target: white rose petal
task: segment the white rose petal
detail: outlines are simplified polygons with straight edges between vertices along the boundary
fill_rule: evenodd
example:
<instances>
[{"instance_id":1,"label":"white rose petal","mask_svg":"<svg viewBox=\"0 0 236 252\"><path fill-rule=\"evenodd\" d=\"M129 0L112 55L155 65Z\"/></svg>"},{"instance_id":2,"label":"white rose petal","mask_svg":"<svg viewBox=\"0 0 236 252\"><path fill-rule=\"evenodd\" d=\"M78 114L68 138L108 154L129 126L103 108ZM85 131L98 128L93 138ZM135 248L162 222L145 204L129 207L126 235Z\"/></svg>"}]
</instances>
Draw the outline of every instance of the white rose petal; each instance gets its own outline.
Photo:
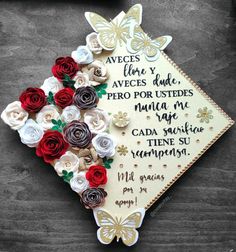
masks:
<instances>
[{"instance_id":1,"label":"white rose petal","mask_svg":"<svg viewBox=\"0 0 236 252\"><path fill-rule=\"evenodd\" d=\"M76 62L79 64L88 64L92 62L93 62L93 55L92 53L87 46L79 46L76 50L72 52L71 56L74 60Z\"/></svg>"},{"instance_id":2,"label":"white rose petal","mask_svg":"<svg viewBox=\"0 0 236 252\"><path fill-rule=\"evenodd\" d=\"M54 168L58 175L61 176L63 175L62 171L64 170L68 172L73 172L73 173L77 172L77 171L79 167L79 159L75 154L70 151L68 151L63 155L61 156L59 160L57 160L54 166Z\"/></svg>"},{"instance_id":3,"label":"white rose petal","mask_svg":"<svg viewBox=\"0 0 236 252\"><path fill-rule=\"evenodd\" d=\"M94 32L89 34L86 37L86 41L87 45L90 50L91 51L95 54L99 54L101 53L103 49L99 43L98 38L98 34Z\"/></svg>"},{"instance_id":4,"label":"white rose petal","mask_svg":"<svg viewBox=\"0 0 236 252\"><path fill-rule=\"evenodd\" d=\"M89 77L90 76L86 73L82 73L81 71L78 71L76 74L76 75L73 79L75 82L74 86L76 89L82 86L90 86Z\"/></svg>"},{"instance_id":5,"label":"white rose petal","mask_svg":"<svg viewBox=\"0 0 236 252\"><path fill-rule=\"evenodd\" d=\"M77 192L78 193L82 193L84 191L89 187L89 183L86 178L85 173L86 172L82 172L74 174L73 178L70 181L70 185L73 191Z\"/></svg>"},{"instance_id":6,"label":"white rose petal","mask_svg":"<svg viewBox=\"0 0 236 252\"><path fill-rule=\"evenodd\" d=\"M101 84L105 82L108 78L108 73L107 68L103 62L99 60L94 60L92 63L87 66L89 77L89 78L91 85L96 86Z\"/></svg>"},{"instance_id":7,"label":"white rose petal","mask_svg":"<svg viewBox=\"0 0 236 252\"><path fill-rule=\"evenodd\" d=\"M99 133L99 134L95 136L92 140L92 143L97 153L101 158L108 157L108 158L114 156L115 152L115 148L117 144L116 141L110 134L106 133Z\"/></svg>"},{"instance_id":8,"label":"white rose petal","mask_svg":"<svg viewBox=\"0 0 236 252\"><path fill-rule=\"evenodd\" d=\"M74 105L70 105L63 109L62 114L61 116L63 121L67 123L69 123L73 121L74 120L79 120L81 116L80 114L80 110Z\"/></svg>"},{"instance_id":9,"label":"white rose petal","mask_svg":"<svg viewBox=\"0 0 236 252\"><path fill-rule=\"evenodd\" d=\"M44 91L47 96L49 92L52 92L54 94L58 92L59 90L63 89L63 87L62 83L58 81L58 79L53 76L51 77L50 77L46 79L45 80L43 84L40 88L44 90Z\"/></svg>"},{"instance_id":10,"label":"white rose petal","mask_svg":"<svg viewBox=\"0 0 236 252\"><path fill-rule=\"evenodd\" d=\"M44 129L32 119L28 119L25 124L22 128L18 130L21 140L22 143L27 145L29 147L36 147L39 142L42 138L44 134Z\"/></svg>"},{"instance_id":11,"label":"white rose petal","mask_svg":"<svg viewBox=\"0 0 236 252\"><path fill-rule=\"evenodd\" d=\"M4 111L1 113L1 117L4 122L10 126L13 130L17 130L21 128L25 123L28 118L29 115L27 111L24 110L21 106L21 102L19 101L15 101L9 104L8 104Z\"/></svg>"},{"instance_id":12,"label":"white rose petal","mask_svg":"<svg viewBox=\"0 0 236 252\"><path fill-rule=\"evenodd\" d=\"M92 133L96 134L101 133L107 130L109 126L110 122L110 118L106 111L102 110L103 109L93 108L95 109L88 110L84 115L84 121L89 127Z\"/></svg>"},{"instance_id":13,"label":"white rose petal","mask_svg":"<svg viewBox=\"0 0 236 252\"><path fill-rule=\"evenodd\" d=\"M50 129L54 126L51 119L58 120L60 119L60 115L56 107L57 106L51 105L45 105L36 115L36 122L43 127L44 130L46 130Z\"/></svg>"}]
</instances>

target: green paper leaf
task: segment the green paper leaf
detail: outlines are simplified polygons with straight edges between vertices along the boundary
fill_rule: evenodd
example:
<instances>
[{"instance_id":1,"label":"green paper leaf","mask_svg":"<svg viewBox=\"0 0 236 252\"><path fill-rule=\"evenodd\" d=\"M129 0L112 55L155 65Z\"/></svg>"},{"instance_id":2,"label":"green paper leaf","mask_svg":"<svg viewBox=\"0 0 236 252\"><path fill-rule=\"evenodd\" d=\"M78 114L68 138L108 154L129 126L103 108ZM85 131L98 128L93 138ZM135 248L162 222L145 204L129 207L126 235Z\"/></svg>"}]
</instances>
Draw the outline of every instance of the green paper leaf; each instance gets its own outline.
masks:
<instances>
[{"instance_id":1,"label":"green paper leaf","mask_svg":"<svg viewBox=\"0 0 236 252\"><path fill-rule=\"evenodd\" d=\"M50 129L58 131L59 127L58 129L58 126L54 126Z\"/></svg>"},{"instance_id":2,"label":"green paper leaf","mask_svg":"<svg viewBox=\"0 0 236 252\"><path fill-rule=\"evenodd\" d=\"M52 118L52 122L55 126L56 125L58 124L57 120L53 119Z\"/></svg>"},{"instance_id":3,"label":"green paper leaf","mask_svg":"<svg viewBox=\"0 0 236 252\"><path fill-rule=\"evenodd\" d=\"M106 157L104 158L103 159L104 167L108 169L112 168L111 167L111 165L110 165L113 161L113 159L107 159Z\"/></svg>"},{"instance_id":4,"label":"green paper leaf","mask_svg":"<svg viewBox=\"0 0 236 252\"><path fill-rule=\"evenodd\" d=\"M106 92L107 94L106 89L108 85L105 83L101 84L97 86L94 86L96 92L99 98L103 98L101 97L106 94Z\"/></svg>"},{"instance_id":5,"label":"green paper leaf","mask_svg":"<svg viewBox=\"0 0 236 252\"><path fill-rule=\"evenodd\" d=\"M66 73L64 76L64 78L62 82L64 87L68 87L73 89L74 91L75 87L74 88L75 81L70 78Z\"/></svg>"},{"instance_id":6,"label":"green paper leaf","mask_svg":"<svg viewBox=\"0 0 236 252\"><path fill-rule=\"evenodd\" d=\"M50 90L47 97L47 102L50 104L55 104L55 103L53 94Z\"/></svg>"},{"instance_id":7,"label":"green paper leaf","mask_svg":"<svg viewBox=\"0 0 236 252\"><path fill-rule=\"evenodd\" d=\"M65 170L63 170L62 173L64 175L61 176L66 183L69 183L70 181L73 177L73 172L69 172L69 173Z\"/></svg>"}]
</instances>

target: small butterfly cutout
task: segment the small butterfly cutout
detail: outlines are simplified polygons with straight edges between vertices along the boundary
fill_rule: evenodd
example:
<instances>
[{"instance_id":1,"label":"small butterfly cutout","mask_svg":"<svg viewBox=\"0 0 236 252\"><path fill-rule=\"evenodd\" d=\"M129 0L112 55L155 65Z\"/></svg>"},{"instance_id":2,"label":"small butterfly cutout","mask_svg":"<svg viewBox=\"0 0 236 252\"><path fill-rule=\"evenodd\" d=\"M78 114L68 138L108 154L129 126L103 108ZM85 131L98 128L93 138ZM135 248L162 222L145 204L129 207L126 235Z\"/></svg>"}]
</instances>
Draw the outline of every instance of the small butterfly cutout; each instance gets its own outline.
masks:
<instances>
[{"instance_id":1,"label":"small butterfly cutout","mask_svg":"<svg viewBox=\"0 0 236 252\"><path fill-rule=\"evenodd\" d=\"M117 241L122 240L125 245L130 246L134 245L137 242L139 235L138 231L136 229L140 227L142 223L145 214L145 210L142 208L140 208L136 210L123 220L120 218L116 218L118 217L113 218L110 214L103 209L99 208L101 209L94 209L93 213L97 224L100 228L97 231L97 236L100 242L104 244L110 244L115 237L117 237Z\"/></svg>"}]
</instances>

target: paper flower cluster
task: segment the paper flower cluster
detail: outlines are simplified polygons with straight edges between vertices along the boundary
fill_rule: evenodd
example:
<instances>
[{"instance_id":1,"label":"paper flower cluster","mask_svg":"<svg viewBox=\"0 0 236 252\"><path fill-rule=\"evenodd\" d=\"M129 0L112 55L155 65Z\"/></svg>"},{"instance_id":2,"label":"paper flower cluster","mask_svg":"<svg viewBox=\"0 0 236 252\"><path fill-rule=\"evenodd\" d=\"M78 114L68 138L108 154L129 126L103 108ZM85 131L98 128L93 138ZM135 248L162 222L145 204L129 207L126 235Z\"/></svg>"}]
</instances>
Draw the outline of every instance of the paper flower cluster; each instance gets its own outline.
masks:
<instances>
[{"instance_id":1,"label":"paper flower cluster","mask_svg":"<svg viewBox=\"0 0 236 252\"><path fill-rule=\"evenodd\" d=\"M72 190L79 194L81 201L86 208L95 208L103 204L107 194L103 188L107 181L107 168L109 168L115 154L116 140L108 132L111 120L107 112L97 107L102 94L97 93L106 86L105 82L108 78L108 73L105 65L100 61L94 60L93 55L101 53L102 49L98 42L96 32L88 35L86 39L87 45L78 47L70 56L57 58L52 68L52 72L53 76L46 79L40 87L30 87L23 91L19 97L19 101L15 101L8 105L2 113L1 117L5 123L9 125L12 129L18 131L22 143L30 147L35 147L37 156L42 157L46 163L50 163L54 168L57 174L70 184Z\"/></svg>"}]
</instances>

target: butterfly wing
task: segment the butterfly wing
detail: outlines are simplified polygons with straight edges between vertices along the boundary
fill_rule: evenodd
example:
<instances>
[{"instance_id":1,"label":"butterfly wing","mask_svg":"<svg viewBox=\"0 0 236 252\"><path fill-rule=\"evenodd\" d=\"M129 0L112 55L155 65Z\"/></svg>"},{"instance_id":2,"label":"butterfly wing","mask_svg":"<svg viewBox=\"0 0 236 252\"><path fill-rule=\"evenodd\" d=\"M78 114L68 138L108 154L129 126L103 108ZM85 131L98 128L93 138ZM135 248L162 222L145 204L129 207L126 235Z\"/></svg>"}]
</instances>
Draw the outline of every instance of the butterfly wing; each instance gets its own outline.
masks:
<instances>
[{"instance_id":1,"label":"butterfly wing","mask_svg":"<svg viewBox=\"0 0 236 252\"><path fill-rule=\"evenodd\" d=\"M116 33L115 33L113 28L113 24L109 22L105 19L99 15L95 13L91 12L85 12L85 16L87 20L94 30L95 31L98 33L98 40L102 47L107 50L113 50L115 47L117 42L117 38Z\"/></svg>"},{"instance_id":2,"label":"butterfly wing","mask_svg":"<svg viewBox=\"0 0 236 252\"><path fill-rule=\"evenodd\" d=\"M99 209L94 209L93 214L94 212L94 217L97 225L100 227L97 231L97 236L99 241L103 244L107 244L111 243L114 238L116 234L116 230L115 228L116 222L112 216L108 213L102 209L101 208Z\"/></svg>"},{"instance_id":3,"label":"butterfly wing","mask_svg":"<svg viewBox=\"0 0 236 252\"><path fill-rule=\"evenodd\" d=\"M154 41L156 45L157 45L159 50L164 50L169 44L172 40L172 37L167 35L166 36L162 36L155 39Z\"/></svg>"},{"instance_id":4,"label":"butterfly wing","mask_svg":"<svg viewBox=\"0 0 236 252\"><path fill-rule=\"evenodd\" d=\"M137 242L139 235L138 231L135 229L138 228L141 226L145 213L145 211L143 208L139 208L141 209L138 209L123 220L121 224L122 228L120 233L123 243L128 246L132 246L133 245Z\"/></svg>"}]
</instances>

